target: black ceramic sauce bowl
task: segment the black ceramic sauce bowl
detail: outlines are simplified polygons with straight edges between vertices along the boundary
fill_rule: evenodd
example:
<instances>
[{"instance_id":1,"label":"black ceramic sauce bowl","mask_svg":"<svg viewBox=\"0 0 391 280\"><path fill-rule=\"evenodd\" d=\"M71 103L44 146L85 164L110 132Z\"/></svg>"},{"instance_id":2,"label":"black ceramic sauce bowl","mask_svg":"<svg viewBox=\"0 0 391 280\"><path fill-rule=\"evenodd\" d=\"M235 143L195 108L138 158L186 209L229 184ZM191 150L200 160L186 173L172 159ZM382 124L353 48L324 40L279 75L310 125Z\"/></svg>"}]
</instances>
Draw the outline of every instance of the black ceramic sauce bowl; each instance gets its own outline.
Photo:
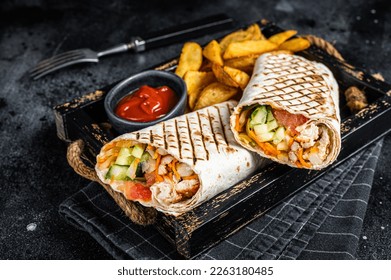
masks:
<instances>
[{"instance_id":1,"label":"black ceramic sauce bowl","mask_svg":"<svg viewBox=\"0 0 391 280\"><path fill-rule=\"evenodd\" d=\"M104 103L104 107L109 120L115 130L121 134L138 130L158 123L180 115L184 114L186 106L187 96L187 90L185 82L178 76L170 72L154 70L149 70L134 75L122 81L110 90L106 96ZM138 89L143 85L147 85L153 87L167 86L171 88L178 97L178 102L169 112L162 117L152 121L146 122L137 122L128 120L121 118L115 114L115 109L119 101L125 96Z\"/></svg>"}]
</instances>

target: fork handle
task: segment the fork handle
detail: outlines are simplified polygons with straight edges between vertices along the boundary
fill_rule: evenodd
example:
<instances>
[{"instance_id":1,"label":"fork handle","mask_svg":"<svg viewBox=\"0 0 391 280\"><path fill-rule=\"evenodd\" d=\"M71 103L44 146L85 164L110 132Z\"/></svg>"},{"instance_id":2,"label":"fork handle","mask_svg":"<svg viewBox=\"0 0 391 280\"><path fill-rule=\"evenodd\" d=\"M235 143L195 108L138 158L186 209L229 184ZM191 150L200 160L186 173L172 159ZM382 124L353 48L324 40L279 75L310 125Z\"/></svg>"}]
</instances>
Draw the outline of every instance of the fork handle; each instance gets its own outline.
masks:
<instances>
[{"instance_id":1,"label":"fork handle","mask_svg":"<svg viewBox=\"0 0 391 280\"><path fill-rule=\"evenodd\" d=\"M182 41L188 40L195 37L222 30L232 26L233 19L224 14L218 14L213 16L208 17L195 21L159 31L151 34L143 39L140 37L133 37L129 43L125 44L120 44L108 49L98 52L96 56L100 57L112 54L124 52L131 50L138 52L171 44Z\"/></svg>"},{"instance_id":2,"label":"fork handle","mask_svg":"<svg viewBox=\"0 0 391 280\"><path fill-rule=\"evenodd\" d=\"M128 50L132 47L127 44L121 44L117 45L108 49L101 51L97 53L97 56L100 57L112 54L124 52L128 51Z\"/></svg>"},{"instance_id":3,"label":"fork handle","mask_svg":"<svg viewBox=\"0 0 391 280\"><path fill-rule=\"evenodd\" d=\"M137 37L133 38L132 42L127 45L132 48L137 52L145 51L145 50L159 47L187 40L210 33L220 31L228 28L232 26L233 19L224 14L218 14L188 23L169 28L150 34L144 38Z\"/></svg>"}]
</instances>

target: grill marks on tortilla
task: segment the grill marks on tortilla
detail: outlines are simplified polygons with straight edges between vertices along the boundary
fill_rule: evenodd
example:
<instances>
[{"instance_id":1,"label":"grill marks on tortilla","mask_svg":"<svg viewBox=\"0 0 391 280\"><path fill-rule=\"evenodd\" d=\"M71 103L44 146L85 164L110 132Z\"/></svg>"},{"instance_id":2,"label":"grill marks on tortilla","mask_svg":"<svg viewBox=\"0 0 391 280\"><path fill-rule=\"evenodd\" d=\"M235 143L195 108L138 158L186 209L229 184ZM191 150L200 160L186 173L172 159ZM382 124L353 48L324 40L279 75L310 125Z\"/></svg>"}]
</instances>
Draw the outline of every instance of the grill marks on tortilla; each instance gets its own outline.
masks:
<instances>
[{"instance_id":1,"label":"grill marks on tortilla","mask_svg":"<svg viewBox=\"0 0 391 280\"><path fill-rule=\"evenodd\" d=\"M152 130L150 130L150 144L153 145L154 141L154 136Z\"/></svg>"},{"instance_id":2,"label":"grill marks on tortilla","mask_svg":"<svg viewBox=\"0 0 391 280\"><path fill-rule=\"evenodd\" d=\"M167 146L166 150L176 150L178 151L178 155L180 158L180 151L179 146L180 146L179 142L179 138L177 137L177 133L176 129L175 120L173 120L173 121L165 123L163 123L163 124L165 128L165 138Z\"/></svg>"},{"instance_id":3,"label":"grill marks on tortilla","mask_svg":"<svg viewBox=\"0 0 391 280\"><path fill-rule=\"evenodd\" d=\"M218 140L217 140L215 132L212 124L212 119L213 121L214 116L210 115L209 109L206 109L207 115L207 119L209 123L209 127L210 125L212 135L213 143L216 147L218 153L220 153L219 144Z\"/></svg>"},{"instance_id":4,"label":"grill marks on tortilla","mask_svg":"<svg viewBox=\"0 0 391 280\"><path fill-rule=\"evenodd\" d=\"M230 145L234 139L232 133L229 129L229 116L234 106L232 103L223 103L178 117L161 123L151 128L145 129L132 133L132 138L142 143L150 144L157 148L162 148L175 157L192 166L196 165L199 162L210 160L210 155L216 153L227 153L236 150L235 145Z\"/></svg>"},{"instance_id":5,"label":"grill marks on tortilla","mask_svg":"<svg viewBox=\"0 0 391 280\"><path fill-rule=\"evenodd\" d=\"M333 104L329 88L324 76L327 74L323 69L319 69L316 65L309 63L300 57L283 54L275 55L270 55L265 57L262 65L263 69L257 77L258 82L252 85L260 94L253 100L260 103L264 100L269 102L273 102L279 106L284 107L289 107L293 112L302 113L304 110L310 116L322 112L330 116L335 115L335 110L333 106L326 106L323 104Z\"/></svg>"},{"instance_id":6,"label":"grill marks on tortilla","mask_svg":"<svg viewBox=\"0 0 391 280\"><path fill-rule=\"evenodd\" d=\"M163 129L163 134L164 144L164 148L166 151L168 146L167 143L167 137L166 139L167 135L166 130L166 126L164 122L162 123Z\"/></svg>"},{"instance_id":7,"label":"grill marks on tortilla","mask_svg":"<svg viewBox=\"0 0 391 280\"><path fill-rule=\"evenodd\" d=\"M175 118L174 122L175 120L175 125L176 139L178 139L177 142L178 146L179 158L182 158L182 147L180 139L179 129L178 124L178 122Z\"/></svg>"},{"instance_id":8,"label":"grill marks on tortilla","mask_svg":"<svg viewBox=\"0 0 391 280\"><path fill-rule=\"evenodd\" d=\"M197 110L196 112L198 119L200 130L200 134L201 132L203 146L206 153L206 159L209 160L209 152L206 146L206 142L208 137L207 132L208 131L203 131L203 128L204 126L201 120L200 114ZM205 119L205 114L203 114L203 119Z\"/></svg>"}]
</instances>

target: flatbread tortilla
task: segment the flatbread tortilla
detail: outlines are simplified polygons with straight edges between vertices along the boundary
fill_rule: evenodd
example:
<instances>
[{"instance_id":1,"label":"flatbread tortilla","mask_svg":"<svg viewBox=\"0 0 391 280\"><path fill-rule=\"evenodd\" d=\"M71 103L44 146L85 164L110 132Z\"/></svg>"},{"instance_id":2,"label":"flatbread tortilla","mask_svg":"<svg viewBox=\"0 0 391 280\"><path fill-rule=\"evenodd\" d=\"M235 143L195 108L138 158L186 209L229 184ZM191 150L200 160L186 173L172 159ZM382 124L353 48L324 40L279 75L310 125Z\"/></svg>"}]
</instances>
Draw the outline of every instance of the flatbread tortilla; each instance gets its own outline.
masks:
<instances>
[{"instance_id":1,"label":"flatbread tortilla","mask_svg":"<svg viewBox=\"0 0 391 280\"><path fill-rule=\"evenodd\" d=\"M341 146L338 84L330 70L323 64L311 61L299 56L284 52L274 52L261 55L256 62L252 76L242 96L231 117L231 126L235 139L244 147L259 154L263 157L294 167L313 169L321 169L331 164L338 156Z\"/></svg>"},{"instance_id":2,"label":"flatbread tortilla","mask_svg":"<svg viewBox=\"0 0 391 280\"><path fill-rule=\"evenodd\" d=\"M105 145L97 157L96 171L101 181L109 185L115 190L124 194L126 198L140 202L143 206L152 207L167 214L178 215L191 209L244 179L257 170L265 162L258 155L240 146L235 140L229 125L229 118L237 101L228 101L168 120L147 128L120 136ZM133 150L136 144L144 149L143 155L148 159L140 163L144 179L135 178L131 179L133 173L126 169L127 176L122 176L120 171L113 172L108 170L117 162L119 151L123 148Z\"/></svg>"}]
</instances>

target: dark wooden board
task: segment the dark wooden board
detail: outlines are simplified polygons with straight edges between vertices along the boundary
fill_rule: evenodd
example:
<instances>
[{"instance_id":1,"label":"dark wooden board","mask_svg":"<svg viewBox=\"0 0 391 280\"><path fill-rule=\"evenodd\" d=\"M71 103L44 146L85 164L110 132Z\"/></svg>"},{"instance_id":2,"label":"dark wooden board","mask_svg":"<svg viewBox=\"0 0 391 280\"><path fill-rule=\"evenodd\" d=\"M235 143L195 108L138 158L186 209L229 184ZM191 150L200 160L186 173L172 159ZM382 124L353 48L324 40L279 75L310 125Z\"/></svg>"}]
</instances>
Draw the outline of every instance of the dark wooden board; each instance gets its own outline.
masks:
<instances>
[{"instance_id":1,"label":"dark wooden board","mask_svg":"<svg viewBox=\"0 0 391 280\"><path fill-rule=\"evenodd\" d=\"M320 176L391 131L390 118L391 120L391 85L376 79L362 70L358 69L347 63L336 59L317 47L311 45L309 49L300 53L303 57L321 62L328 66L337 79L340 89L340 100L342 147L339 157L333 165L321 171L313 171L292 168L274 163L260 170L250 177L192 210L178 217L163 214L159 212L157 221L154 225L164 237L172 243L180 254L187 258L191 258L224 239L305 187ZM110 127L103 106L103 102L105 95L113 85L109 86L66 103L54 107L58 137L67 143L82 138L88 147L85 157L87 165L94 166L95 157L103 144L117 135ZM351 114L346 105L345 99L342 92L350 86L356 86L365 91L370 105L356 114ZM267 37L282 30L272 23L259 24ZM177 63L177 58L153 68L172 72Z\"/></svg>"}]
</instances>

